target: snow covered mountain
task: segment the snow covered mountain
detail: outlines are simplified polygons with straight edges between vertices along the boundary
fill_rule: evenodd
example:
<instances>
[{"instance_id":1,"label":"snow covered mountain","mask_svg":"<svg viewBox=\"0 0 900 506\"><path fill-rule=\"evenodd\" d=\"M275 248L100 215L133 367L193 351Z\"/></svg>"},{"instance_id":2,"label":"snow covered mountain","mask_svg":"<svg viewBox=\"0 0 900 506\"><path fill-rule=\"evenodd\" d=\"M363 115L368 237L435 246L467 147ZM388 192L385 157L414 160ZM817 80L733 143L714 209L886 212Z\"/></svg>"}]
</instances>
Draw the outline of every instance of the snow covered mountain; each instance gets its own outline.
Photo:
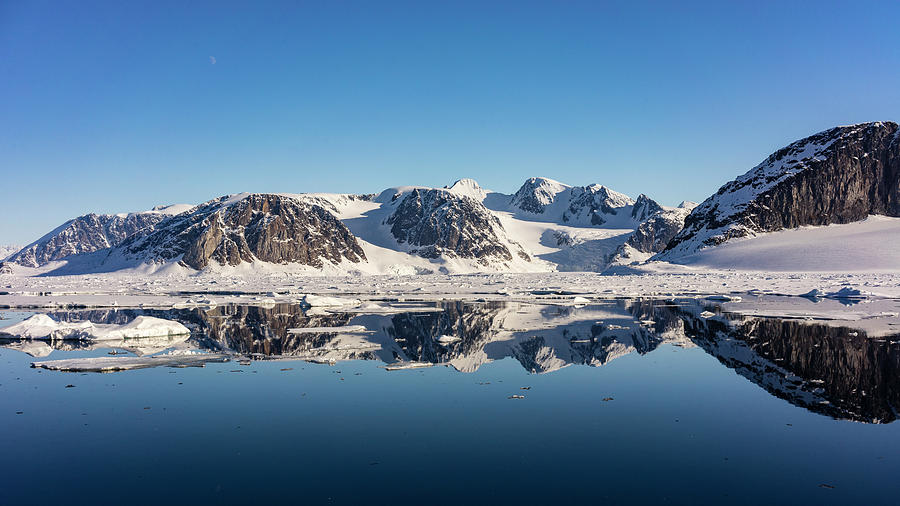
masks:
<instances>
[{"instance_id":1,"label":"snow covered mountain","mask_svg":"<svg viewBox=\"0 0 900 506\"><path fill-rule=\"evenodd\" d=\"M617 265L625 265L644 262L655 254L663 251L669 243L683 229L685 220L696 204L683 202L678 208L658 211L648 216L635 230L618 250L610 263Z\"/></svg>"},{"instance_id":2,"label":"snow covered mountain","mask_svg":"<svg viewBox=\"0 0 900 506\"><path fill-rule=\"evenodd\" d=\"M74 255L86 253L117 246L132 235L152 229L157 223L170 216L188 210L192 205L173 205L171 206L159 206L149 211L124 214L89 214L72 219L15 253L9 256L8 260L29 267L38 267L50 262Z\"/></svg>"},{"instance_id":3,"label":"snow covered mountain","mask_svg":"<svg viewBox=\"0 0 900 506\"><path fill-rule=\"evenodd\" d=\"M377 195L321 194L238 194L215 199L172 216L160 210L126 215L90 215L72 220L14 256L11 261L27 267L37 267L61 259L73 260L53 272L59 274L105 272L148 265L154 270L171 263L192 269L249 264L294 266L337 273L344 272L368 273L541 272L556 270L601 270L639 224L666 210L644 194L635 200L600 185L570 186L543 178L530 178L514 196L483 189L473 179L462 179L445 188L406 187L390 188Z\"/></svg>"},{"instance_id":4,"label":"snow covered mountain","mask_svg":"<svg viewBox=\"0 0 900 506\"><path fill-rule=\"evenodd\" d=\"M686 218L684 227L655 259L673 261L734 239L809 225L843 224L863 220L870 215L900 216L900 128L894 122L876 122L833 128L798 141L774 153L759 165L719 189L717 193L703 202Z\"/></svg>"},{"instance_id":5,"label":"snow covered mountain","mask_svg":"<svg viewBox=\"0 0 900 506\"><path fill-rule=\"evenodd\" d=\"M686 201L676 208L665 207L643 194L634 199L598 184L572 186L543 177L529 177L513 195L486 190L472 179L461 179L444 188L398 187L367 195L333 194L241 194L222 197L197 206L173 206L145 212L115 215L88 214L69 221L8 258L5 271L28 273L13 264L35 269L66 258L65 269L53 263L54 273L82 273L174 264L200 270L213 266L255 265L297 267L306 272L390 274L494 272L602 271L613 265L631 265L651 260L688 263L701 251L735 239L800 227L860 222L871 215L900 216L900 127L890 121L833 128L793 143L768 157L758 166L724 186L698 206ZM900 241L900 225L872 222L866 230L890 228ZM739 251L730 251L719 260L748 257ZM785 238L791 245L803 238Z\"/></svg>"},{"instance_id":6,"label":"snow covered mountain","mask_svg":"<svg viewBox=\"0 0 900 506\"><path fill-rule=\"evenodd\" d=\"M0 261L3 261L13 254L16 253L22 249L22 247L18 245L0 245Z\"/></svg>"},{"instance_id":7,"label":"snow covered mountain","mask_svg":"<svg viewBox=\"0 0 900 506\"><path fill-rule=\"evenodd\" d=\"M326 261L335 264L345 261L357 263L365 260L365 255L352 233L328 210L318 204L310 203L292 196L269 194L238 194L215 199L158 224L152 232L134 237L120 245L118 249L125 258L157 263L177 260L187 267L200 270L212 264L234 266L259 260L276 264L294 263L314 267L322 267Z\"/></svg>"},{"instance_id":8,"label":"snow covered mountain","mask_svg":"<svg viewBox=\"0 0 900 506\"><path fill-rule=\"evenodd\" d=\"M583 186L570 186L550 179L532 177L525 182L509 201L507 209L522 218L539 221L546 221L577 226L604 226L608 228L632 228L655 211L661 210L661 206L644 195L639 196L640 203L625 195L598 184ZM491 207L499 210L500 206Z\"/></svg>"},{"instance_id":9,"label":"snow covered mountain","mask_svg":"<svg viewBox=\"0 0 900 506\"><path fill-rule=\"evenodd\" d=\"M397 203L394 210L385 223L391 226L391 234L400 244L407 243L414 248L409 252L427 258L435 258L447 256L474 259L486 265L492 261L512 261L514 255L527 262L530 258L520 245L508 237L502 224L481 202L465 194L439 189L421 189L417 188L395 198Z\"/></svg>"}]
</instances>

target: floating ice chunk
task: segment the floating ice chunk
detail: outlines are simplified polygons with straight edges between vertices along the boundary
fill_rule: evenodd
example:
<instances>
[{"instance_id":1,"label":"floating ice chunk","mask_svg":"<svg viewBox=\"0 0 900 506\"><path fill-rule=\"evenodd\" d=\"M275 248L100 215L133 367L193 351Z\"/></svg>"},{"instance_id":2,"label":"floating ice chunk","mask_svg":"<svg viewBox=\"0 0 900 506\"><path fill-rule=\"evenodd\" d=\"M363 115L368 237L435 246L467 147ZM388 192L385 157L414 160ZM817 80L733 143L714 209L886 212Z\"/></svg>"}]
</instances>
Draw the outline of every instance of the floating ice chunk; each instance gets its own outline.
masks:
<instances>
[{"instance_id":1,"label":"floating ice chunk","mask_svg":"<svg viewBox=\"0 0 900 506\"><path fill-rule=\"evenodd\" d=\"M172 304L172 307L177 309L181 308L200 307L214 307L218 304L216 301L210 298L203 297L196 300L190 298L183 301Z\"/></svg>"},{"instance_id":2,"label":"floating ice chunk","mask_svg":"<svg viewBox=\"0 0 900 506\"><path fill-rule=\"evenodd\" d=\"M424 305L417 305L413 306L407 305L387 305L375 303L364 303L358 306L350 308L344 307L334 307L325 311L333 312L341 312L363 314L390 314L411 313L415 312L426 313L442 312L444 308Z\"/></svg>"},{"instance_id":3,"label":"floating ice chunk","mask_svg":"<svg viewBox=\"0 0 900 506\"><path fill-rule=\"evenodd\" d=\"M362 303L359 299L311 295L305 295L302 300L305 305L313 307L349 306L348 307L358 306Z\"/></svg>"},{"instance_id":4,"label":"floating ice chunk","mask_svg":"<svg viewBox=\"0 0 900 506\"><path fill-rule=\"evenodd\" d=\"M446 335L442 335L436 339L438 343L445 346L461 340L461 338L454 336Z\"/></svg>"},{"instance_id":5,"label":"floating ice chunk","mask_svg":"<svg viewBox=\"0 0 900 506\"><path fill-rule=\"evenodd\" d=\"M586 305L591 303L590 299L584 297L578 296L571 300L574 305Z\"/></svg>"},{"instance_id":6,"label":"floating ice chunk","mask_svg":"<svg viewBox=\"0 0 900 506\"><path fill-rule=\"evenodd\" d=\"M704 311L700 313L700 316L703 318L709 318L715 316L715 313L708 311Z\"/></svg>"},{"instance_id":7,"label":"floating ice chunk","mask_svg":"<svg viewBox=\"0 0 900 506\"><path fill-rule=\"evenodd\" d=\"M733 296L722 294L707 296L706 299L709 300L725 302L739 302L743 299L738 296Z\"/></svg>"},{"instance_id":8,"label":"floating ice chunk","mask_svg":"<svg viewBox=\"0 0 900 506\"><path fill-rule=\"evenodd\" d=\"M230 359L228 355L215 353L198 353L196 354L174 354L144 357L98 357L55 360L32 363L32 367L52 370L76 372L104 372L139 369L162 366L177 367L191 367L202 366L206 363L215 362L226 362Z\"/></svg>"},{"instance_id":9,"label":"floating ice chunk","mask_svg":"<svg viewBox=\"0 0 900 506\"><path fill-rule=\"evenodd\" d=\"M326 333L344 333L346 334L365 333L373 332L368 330L362 325L346 325L344 326L322 327L290 328L287 330L288 334Z\"/></svg>"},{"instance_id":10,"label":"floating ice chunk","mask_svg":"<svg viewBox=\"0 0 900 506\"><path fill-rule=\"evenodd\" d=\"M147 316L139 316L125 325L107 324L95 324L89 321L77 322L63 322L57 321L44 314L36 314L20 323L1 329L0 334L6 334L25 339L54 339L103 340L117 340L190 334L190 330L178 322Z\"/></svg>"},{"instance_id":11,"label":"floating ice chunk","mask_svg":"<svg viewBox=\"0 0 900 506\"><path fill-rule=\"evenodd\" d=\"M831 292L825 295L826 298L839 299L864 299L868 296L858 289L846 286L835 292Z\"/></svg>"},{"instance_id":12,"label":"floating ice chunk","mask_svg":"<svg viewBox=\"0 0 900 506\"><path fill-rule=\"evenodd\" d=\"M383 366L383 368L389 371L398 370L402 370L424 368L431 367L436 364L429 362L399 362Z\"/></svg>"},{"instance_id":13,"label":"floating ice chunk","mask_svg":"<svg viewBox=\"0 0 900 506\"><path fill-rule=\"evenodd\" d=\"M798 296L813 299L817 299L825 297L826 293L821 288L815 288L805 293Z\"/></svg>"}]
</instances>

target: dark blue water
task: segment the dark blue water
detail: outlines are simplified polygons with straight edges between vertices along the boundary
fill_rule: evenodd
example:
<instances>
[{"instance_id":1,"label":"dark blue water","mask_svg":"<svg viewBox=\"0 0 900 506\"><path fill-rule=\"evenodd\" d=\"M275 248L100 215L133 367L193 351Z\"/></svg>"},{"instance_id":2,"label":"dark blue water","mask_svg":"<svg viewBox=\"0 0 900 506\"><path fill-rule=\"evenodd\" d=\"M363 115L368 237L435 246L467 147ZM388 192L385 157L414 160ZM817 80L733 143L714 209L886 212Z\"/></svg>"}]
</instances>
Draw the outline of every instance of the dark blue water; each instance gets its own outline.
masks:
<instances>
[{"instance_id":1,"label":"dark blue water","mask_svg":"<svg viewBox=\"0 0 900 506\"><path fill-rule=\"evenodd\" d=\"M441 312L382 316L341 314L342 321L380 328L367 338L383 348L365 359L323 364L255 359L248 366L233 362L197 368L154 368L105 374L62 372L29 367L33 361L107 354L107 349L56 351L37 359L19 351L0 348L1 504L299 503L304 504L546 504L563 502L625 504L897 504L900 491L900 424L893 421L897 386L897 345L847 336L847 329L777 320L746 323L732 317L699 318L699 308L620 301L603 308L505 307L452 303ZM226 308L176 315L195 329L195 346L251 352L273 339L280 356L319 348L334 336L273 337L280 328L321 320L292 307ZM456 363L478 363L471 373L447 366L389 372L382 367L392 360L426 360L444 363L469 358ZM134 316L132 311L55 314L62 318L122 321ZM455 333L463 339L449 349L435 345L434 338ZM505 335L496 320L506 317L508 327L519 326ZM762 336L769 342L763 346L751 344Z\"/></svg>"}]
</instances>

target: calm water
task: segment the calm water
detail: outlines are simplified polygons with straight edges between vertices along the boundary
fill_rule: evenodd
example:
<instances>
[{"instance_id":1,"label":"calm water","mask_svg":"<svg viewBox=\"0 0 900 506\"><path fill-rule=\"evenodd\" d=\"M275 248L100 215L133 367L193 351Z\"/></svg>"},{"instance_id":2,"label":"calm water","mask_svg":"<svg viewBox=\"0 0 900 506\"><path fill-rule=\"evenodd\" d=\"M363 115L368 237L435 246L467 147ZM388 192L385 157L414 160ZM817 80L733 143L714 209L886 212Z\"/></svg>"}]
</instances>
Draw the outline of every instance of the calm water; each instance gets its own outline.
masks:
<instances>
[{"instance_id":1,"label":"calm water","mask_svg":"<svg viewBox=\"0 0 900 506\"><path fill-rule=\"evenodd\" d=\"M619 301L579 308L528 304L446 304L400 308L397 314L305 312L297 306L219 307L208 310L133 310L56 312L52 318L122 324L141 314L180 320L194 331L188 339L112 343L129 355L181 349L218 350L253 358L190 368L159 367L104 374L32 369L31 362L81 357L107 357L110 350L76 342L29 343L7 340L0 349L0 466L3 470L0 503L139 504L209 502L335 504L627 503L718 504L898 504L900 491L900 423L894 422L900 398L900 337L872 339L856 329L777 319L742 319L697 301ZM349 336L330 333L288 333L288 329L361 324L373 332ZM430 368L386 370L385 365L414 361L441 364ZM1 327L28 315L6 312Z\"/></svg>"}]
</instances>

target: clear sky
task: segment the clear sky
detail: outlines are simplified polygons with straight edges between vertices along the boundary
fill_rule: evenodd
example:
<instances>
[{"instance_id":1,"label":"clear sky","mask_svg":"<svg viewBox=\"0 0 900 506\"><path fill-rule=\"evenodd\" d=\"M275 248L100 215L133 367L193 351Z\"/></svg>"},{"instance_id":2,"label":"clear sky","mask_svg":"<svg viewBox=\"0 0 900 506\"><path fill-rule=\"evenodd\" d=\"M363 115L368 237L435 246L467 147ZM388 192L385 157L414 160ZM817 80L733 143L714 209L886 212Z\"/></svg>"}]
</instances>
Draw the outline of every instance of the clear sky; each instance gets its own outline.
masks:
<instances>
[{"instance_id":1,"label":"clear sky","mask_svg":"<svg viewBox=\"0 0 900 506\"><path fill-rule=\"evenodd\" d=\"M900 2L579 2L389 1L246 2L247 8L225 2L0 1L0 243L28 243L69 218L89 212L126 212L168 203L198 203L220 195L244 191L307 192L375 192L396 185L442 186L470 176L487 188L511 193L529 176L546 176L571 184L600 183L633 196L643 192L665 204L702 199L788 142L836 125L900 118Z\"/></svg>"}]
</instances>

